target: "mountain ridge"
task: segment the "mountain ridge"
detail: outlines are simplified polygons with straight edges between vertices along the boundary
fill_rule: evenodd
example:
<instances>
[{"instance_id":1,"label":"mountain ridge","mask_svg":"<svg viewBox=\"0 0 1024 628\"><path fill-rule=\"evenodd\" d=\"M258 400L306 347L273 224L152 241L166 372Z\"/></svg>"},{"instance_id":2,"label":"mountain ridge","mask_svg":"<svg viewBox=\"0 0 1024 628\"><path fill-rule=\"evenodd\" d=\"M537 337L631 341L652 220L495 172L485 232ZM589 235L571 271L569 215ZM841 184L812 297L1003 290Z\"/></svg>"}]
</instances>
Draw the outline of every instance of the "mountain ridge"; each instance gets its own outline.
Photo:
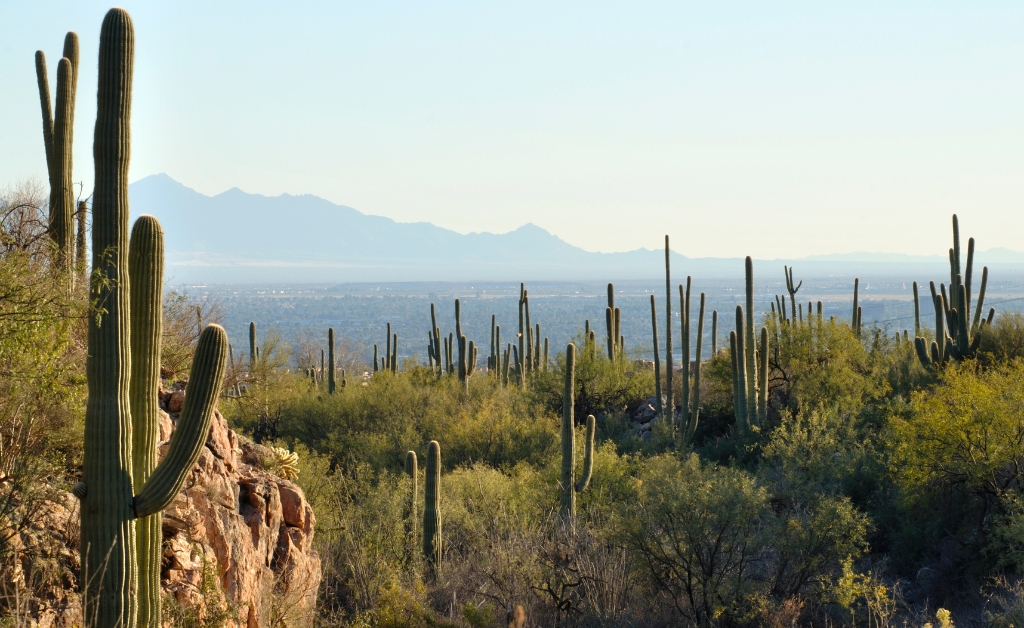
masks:
<instances>
[{"instance_id":1,"label":"mountain ridge","mask_svg":"<svg viewBox=\"0 0 1024 628\"><path fill-rule=\"evenodd\" d=\"M155 215L164 226L169 275L176 280L217 283L276 281L312 282L333 281L416 281L594 279L613 281L663 276L664 251L641 248L630 251L606 253L587 251L568 243L532 222L505 233L480 232L460 233L424 221L404 223L384 216L377 216L309 194L268 196L247 193L236 186L209 197L161 173L142 178L129 186L133 218L143 213ZM854 272L853 265L876 267L872 270L886 272L888 266L943 265L943 256L917 256L894 253L843 253L803 257L792 261L808 265L808 273L843 274ZM687 273L720 276L742 273L742 258L689 258L673 250L671 260L676 269L685 264ZM1002 248L978 253L981 263L1024 264L1024 254Z\"/></svg>"}]
</instances>

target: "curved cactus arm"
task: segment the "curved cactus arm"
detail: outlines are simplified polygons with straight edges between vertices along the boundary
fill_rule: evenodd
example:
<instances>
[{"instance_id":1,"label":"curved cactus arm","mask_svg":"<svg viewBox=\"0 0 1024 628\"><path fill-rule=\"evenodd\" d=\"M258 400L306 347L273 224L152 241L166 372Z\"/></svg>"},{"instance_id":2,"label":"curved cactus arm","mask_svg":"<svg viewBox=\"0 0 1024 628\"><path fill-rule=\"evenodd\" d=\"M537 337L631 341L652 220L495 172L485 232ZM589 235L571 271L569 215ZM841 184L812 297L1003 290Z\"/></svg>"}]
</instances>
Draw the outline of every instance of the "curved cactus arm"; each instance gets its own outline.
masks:
<instances>
[{"instance_id":1,"label":"curved cactus arm","mask_svg":"<svg viewBox=\"0 0 1024 628\"><path fill-rule=\"evenodd\" d=\"M227 334L220 325L210 324L201 333L191 371L184 406L167 453L134 501L136 517L143 517L163 510L169 506L180 491L200 454L208 435L226 366Z\"/></svg>"},{"instance_id":2,"label":"curved cactus arm","mask_svg":"<svg viewBox=\"0 0 1024 628\"><path fill-rule=\"evenodd\" d=\"M978 296L975 313L972 325L972 329L976 329L979 325L979 324L983 310L984 299L987 286L988 274L988 268L983 266L981 283ZM988 323L992 323L990 319Z\"/></svg>"},{"instance_id":3,"label":"curved cactus arm","mask_svg":"<svg viewBox=\"0 0 1024 628\"><path fill-rule=\"evenodd\" d=\"M44 52L40 50L35 52L35 65L37 77L37 82L40 100L45 151L49 180L52 185L53 169L53 157L52 153L53 115L48 80L46 60Z\"/></svg>"},{"instance_id":4,"label":"curved cactus arm","mask_svg":"<svg viewBox=\"0 0 1024 628\"><path fill-rule=\"evenodd\" d=\"M592 478L593 464L593 454L595 441L596 421L594 415L588 415L586 422L586 429L583 468L581 475L574 486L575 492L582 492L587 488Z\"/></svg>"}]
</instances>

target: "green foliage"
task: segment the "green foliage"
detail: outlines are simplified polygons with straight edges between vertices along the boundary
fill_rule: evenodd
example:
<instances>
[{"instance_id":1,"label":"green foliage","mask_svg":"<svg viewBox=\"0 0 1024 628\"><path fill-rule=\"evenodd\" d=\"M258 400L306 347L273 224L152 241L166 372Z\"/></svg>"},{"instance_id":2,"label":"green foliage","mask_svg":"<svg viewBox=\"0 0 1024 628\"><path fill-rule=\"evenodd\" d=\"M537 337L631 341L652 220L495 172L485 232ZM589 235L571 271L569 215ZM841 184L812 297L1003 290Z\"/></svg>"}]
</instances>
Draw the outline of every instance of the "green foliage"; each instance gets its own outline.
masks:
<instances>
[{"instance_id":1,"label":"green foliage","mask_svg":"<svg viewBox=\"0 0 1024 628\"><path fill-rule=\"evenodd\" d=\"M1005 518L1014 512L1015 489L1022 483L1021 469L1024 462L1024 416L1020 411L1024 398L1024 365L1020 361L983 371L970 364L949 368L942 374L940 386L913 394L909 407L890 416L888 432L891 472L900 491L905 533L898 539L911 557L920 554L949 534L986 545L988 541L984 522L989 516L1003 514L996 538L1012 545L1013 527ZM1014 560L1012 551L1007 558Z\"/></svg>"},{"instance_id":2,"label":"green foliage","mask_svg":"<svg viewBox=\"0 0 1024 628\"><path fill-rule=\"evenodd\" d=\"M764 551L763 535L771 520L767 491L757 486L751 477L738 470L702 464L695 455L684 461L663 454L645 463L639 478L640 484L637 499L624 524L625 540L645 566L647 575L668 598L682 620L697 625L711 625L724 616L738 617L744 613L745 605L758 586L751 576Z\"/></svg>"}]
</instances>

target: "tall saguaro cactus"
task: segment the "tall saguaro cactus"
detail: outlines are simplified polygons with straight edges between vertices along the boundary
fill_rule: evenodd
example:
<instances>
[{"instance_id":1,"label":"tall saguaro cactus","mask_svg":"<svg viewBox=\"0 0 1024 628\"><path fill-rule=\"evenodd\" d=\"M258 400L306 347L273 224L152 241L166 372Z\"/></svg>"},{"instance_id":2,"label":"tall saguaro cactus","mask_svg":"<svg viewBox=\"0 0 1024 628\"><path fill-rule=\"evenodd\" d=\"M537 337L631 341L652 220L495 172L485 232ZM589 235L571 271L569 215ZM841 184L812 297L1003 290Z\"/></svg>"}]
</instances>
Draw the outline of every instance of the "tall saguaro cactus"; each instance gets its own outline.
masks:
<instances>
[{"instance_id":1,"label":"tall saguaro cactus","mask_svg":"<svg viewBox=\"0 0 1024 628\"><path fill-rule=\"evenodd\" d=\"M423 551L430 569L436 573L440 565L442 553L441 518L439 505L440 497L441 455L439 443L435 441L431 441L428 446L427 462L425 476L425 486L423 524L422 532Z\"/></svg>"},{"instance_id":2,"label":"tall saguaro cactus","mask_svg":"<svg viewBox=\"0 0 1024 628\"><path fill-rule=\"evenodd\" d=\"M336 360L335 357L335 336L333 327L328 329L328 358L327 369L328 391L329 394L334 394L336 388L335 377Z\"/></svg>"},{"instance_id":3,"label":"tall saguaro cactus","mask_svg":"<svg viewBox=\"0 0 1024 628\"><path fill-rule=\"evenodd\" d=\"M153 580L152 543L147 543L139 560L135 518L142 520L141 528L151 531L146 519L167 507L181 489L207 438L227 359L227 337L222 327L209 324L201 333L188 386L186 400L167 453L136 492L135 475L144 476L156 453L149 448L155 431L153 380L158 376L158 320L159 264L154 260L160 249L155 219L143 219L138 229L138 256L133 260L139 276L132 281L129 263L127 178L130 144L130 114L134 35L129 14L122 9L112 9L104 19L101 34L94 155L95 159L93 268L109 280L93 287L91 297L104 304L105 312L99 320L90 316L86 368L88 391L84 436L83 479L73 491L81 500L81 539L84 616L90 628L133 628L138 625L136 599L149 626L159 625L158 603L154 602ZM139 321L131 325L132 303L139 302ZM140 294L133 299L128 288L138 282ZM133 362L137 360L138 381L132 386ZM139 408L133 429L133 405ZM133 361L132 352L137 346L139 353ZM136 438L140 452L134 452Z\"/></svg>"},{"instance_id":4,"label":"tall saguaro cactus","mask_svg":"<svg viewBox=\"0 0 1024 628\"><path fill-rule=\"evenodd\" d=\"M958 217L954 214L952 219L953 227L953 247L949 249L950 281L948 296L945 284L940 284L940 294L936 293L934 281L930 284L936 319L935 338L931 343L929 356L927 341L921 337L915 338L915 346L921 363L925 366L944 363L951 359L958 361L975 357L981 335L977 332L984 326L991 323L995 313L994 308L990 310L987 318L982 318L984 300L989 270L984 266L973 322L970 315L971 303L971 291L975 242L973 238L969 238L966 269L962 269Z\"/></svg>"},{"instance_id":5,"label":"tall saguaro cactus","mask_svg":"<svg viewBox=\"0 0 1024 628\"><path fill-rule=\"evenodd\" d=\"M251 320L249 327L249 344L250 350L249 357L250 363L249 368L250 372L250 376L255 372L257 360L257 328L255 322Z\"/></svg>"},{"instance_id":6,"label":"tall saguaro cactus","mask_svg":"<svg viewBox=\"0 0 1024 628\"><path fill-rule=\"evenodd\" d=\"M74 225L75 206L72 175L73 165L72 155L74 119L79 61L79 42L76 32L70 32L65 37L63 55L57 65L57 82L54 107L51 106L45 56L42 51L36 51L36 68L41 108L50 192L49 223L50 236L55 246L58 266L67 273L73 268L75 236Z\"/></svg>"},{"instance_id":7,"label":"tall saguaro cactus","mask_svg":"<svg viewBox=\"0 0 1024 628\"><path fill-rule=\"evenodd\" d=\"M796 304L796 295L802 284L802 280L794 286L793 273L793 269L784 265L784 272L787 290L790 296L791 306L793 308L792 317L795 321L797 319Z\"/></svg>"},{"instance_id":8,"label":"tall saguaro cactus","mask_svg":"<svg viewBox=\"0 0 1024 628\"><path fill-rule=\"evenodd\" d=\"M744 351L746 371L747 409L751 424L753 424L757 406L758 390L758 366L756 358L756 346L754 308L754 286L752 257L746 256L745 263L746 314L744 333Z\"/></svg>"},{"instance_id":9,"label":"tall saguaro cactus","mask_svg":"<svg viewBox=\"0 0 1024 628\"><path fill-rule=\"evenodd\" d=\"M653 351L655 382L655 394L657 415L661 417L665 416L665 411L663 405L661 370L658 336L657 318L656 309L655 297L652 293L650 296L651 310L652 332Z\"/></svg>"},{"instance_id":10,"label":"tall saguaro cactus","mask_svg":"<svg viewBox=\"0 0 1024 628\"><path fill-rule=\"evenodd\" d=\"M411 450L406 453L405 462L405 472L410 477L411 481L410 518L410 536L414 544L417 539L418 527L417 522L418 502L418 464L416 452Z\"/></svg>"},{"instance_id":11,"label":"tall saguaro cactus","mask_svg":"<svg viewBox=\"0 0 1024 628\"><path fill-rule=\"evenodd\" d=\"M575 519L576 507L576 493L584 491L590 483L593 467L593 454L596 423L593 415L587 416L584 458L582 473L577 481L575 473L575 437L574 414L575 365L576 351L575 344L569 343L566 350L565 378L561 432L561 449L562 457L560 491L561 489L560 515L564 521L571 523Z\"/></svg>"},{"instance_id":12,"label":"tall saguaro cactus","mask_svg":"<svg viewBox=\"0 0 1024 628\"><path fill-rule=\"evenodd\" d=\"M673 380L673 358L672 331L672 314L671 295L672 297L670 270L670 259L669 236L665 235L666 295L666 336L665 340L666 368L666 415L671 423L674 419ZM684 369L688 362L688 355L683 354Z\"/></svg>"}]
</instances>

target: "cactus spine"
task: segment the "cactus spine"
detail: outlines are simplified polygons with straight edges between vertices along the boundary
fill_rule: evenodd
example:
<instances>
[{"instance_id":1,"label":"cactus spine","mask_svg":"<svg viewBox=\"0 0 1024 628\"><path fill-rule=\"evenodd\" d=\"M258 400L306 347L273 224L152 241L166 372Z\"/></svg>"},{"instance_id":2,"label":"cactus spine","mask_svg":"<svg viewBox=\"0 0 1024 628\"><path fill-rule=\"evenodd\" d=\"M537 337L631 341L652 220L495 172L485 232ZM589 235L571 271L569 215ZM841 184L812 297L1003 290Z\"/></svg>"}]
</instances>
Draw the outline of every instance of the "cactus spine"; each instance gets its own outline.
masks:
<instances>
[{"instance_id":1,"label":"cactus spine","mask_svg":"<svg viewBox=\"0 0 1024 628\"><path fill-rule=\"evenodd\" d=\"M671 282L670 273L670 259L669 236L665 235L666 301L666 337L665 341L666 365L666 414L671 424L674 420L673 379L672 330ZM684 351L683 359L684 369L688 362L688 352ZM683 345L684 349L687 343L684 339Z\"/></svg>"},{"instance_id":2,"label":"cactus spine","mask_svg":"<svg viewBox=\"0 0 1024 628\"><path fill-rule=\"evenodd\" d=\"M665 416L665 408L663 407L662 390L660 357L659 353L657 321L655 297L652 293L650 297L652 329L653 353L654 364L655 384L656 412L658 416ZM587 346L590 344L588 339Z\"/></svg>"},{"instance_id":3,"label":"cactus spine","mask_svg":"<svg viewBox=\"0 0 1024 628\"><path fill-rule=\"evenodd\" d=\"M584 457L582 473L577 481L575 474L574 394L575 382L574 376L576 352L575 346L570 343L566 349L565 384L563 398L563 407L561 427L561 450L562 454L560 515L564 521L570 523L575 519L576 507L576 493L581 492L588 487L592 474L595 425L595 418L591 415L587 417Z\"/></svg>"},{"instance_id":4,"label":"cactus spine","mask_svg":"<svg viewBox=\"0 0 1024 628\"><path fill-rule=\"evenodd\" d=\"M143 519L162 511L176 496L205 443L226 364L227 338L223 328L209 324L201 333L193 365L185 405L164 460L157 465L133 499L133 439L151 439L156 427L132 429L132 404L141 407L137 421L143 421L148 408L153 408L152 379L158 376L158 335L150 328L132 343L128 219L127 175L129 156L129 126L134 36L130 17L123 9L113 9L106 14L101 31L97 112L94 149L96 179L94 189L93 267L111 281L93 288L92 297L100 299L107 310L100 322L90 316L86 370L88 387L84 442L83 480L74 491L81 500L81 538L84 615L90 628L136 627L136 597L141 593L135 519ZM135 299L143 310L152 310L155 291L160 291L154 258L159 249L156 220L146 219L139 225L137 266L140 293ZM132 348L138 346L140 381L132 388ZM141 442L139 475L144 475L149 448ZM148 564L142 578L150 577L153 566ZM145 598L141 605L153 609L153 601ZM155 322L139 320L135 328Z\"/></svg>"},{"instance_id":5,"label":"cactus spine","mask_svg":"<svg viewBox=\"0 0 1024 628\"><path fill-rule=\"evenodd\" d=\"M438 441L431 441L428 446L427 462L425 477L425 494L422 532L423 552L428 564L429 569L436 574L441 562L442 551L441 520L439 505L441 468L441 453Z\"/></svg>"},{"instance_id":6,"label":"cactus spine","mask_svg":"<svg viewBox=\"0 0 1024 628\"><path fill-rule=\"evenodd\" d=\"M327 369L328 391L329 394L334 394L336 386L335 381L335 336L333 327L328 329L328 358Z\"/></svg>"}]
</instances>

